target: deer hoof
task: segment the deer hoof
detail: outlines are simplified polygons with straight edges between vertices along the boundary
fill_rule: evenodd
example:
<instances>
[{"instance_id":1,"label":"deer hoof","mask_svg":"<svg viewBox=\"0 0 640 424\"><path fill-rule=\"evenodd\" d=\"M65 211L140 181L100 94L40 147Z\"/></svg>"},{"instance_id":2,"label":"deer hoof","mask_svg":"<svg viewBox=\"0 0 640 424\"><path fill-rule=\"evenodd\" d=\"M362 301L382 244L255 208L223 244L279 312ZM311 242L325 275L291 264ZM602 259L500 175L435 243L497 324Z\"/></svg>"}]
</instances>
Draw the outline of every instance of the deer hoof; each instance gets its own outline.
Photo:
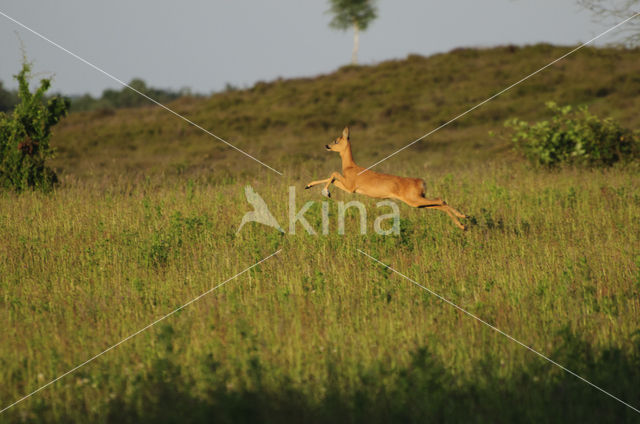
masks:
<instances>
[{"instance_id":1,"label":"deer hoof","mask_svg":"<svg viewBox=\"0 0 640 424\"><path fill-rule=\"evenodd\" d=\"M331 195L328 189L326 189L326 188L322 190L322 195L327 197L330 198L331 196Z\"/></svg>"},{"instance_id":2,"label":"deer hoof","mask_svg":"<svg viewBox=\"0 0 640 424\"><path fill-rule=\"evenodd\" d=\"M305 189L308 189L312 187L313 186L307 185L306 184Z\"/></svg>"}]
</instances>

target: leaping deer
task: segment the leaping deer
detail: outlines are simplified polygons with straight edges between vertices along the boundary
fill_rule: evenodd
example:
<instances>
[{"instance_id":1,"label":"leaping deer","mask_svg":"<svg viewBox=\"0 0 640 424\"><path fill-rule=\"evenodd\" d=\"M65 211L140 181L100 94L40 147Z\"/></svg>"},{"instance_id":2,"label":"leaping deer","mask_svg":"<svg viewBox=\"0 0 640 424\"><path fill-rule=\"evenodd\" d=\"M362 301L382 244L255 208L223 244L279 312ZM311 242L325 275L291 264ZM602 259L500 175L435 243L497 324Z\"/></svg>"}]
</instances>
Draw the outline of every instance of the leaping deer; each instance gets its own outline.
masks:
<instances>
[{"instance_id":1,"label":"leaping deer","mask_svg":"<svg viewBox=\"0 0 640 424\"><path fill-rule=\"evenodd\" d=\"M401 200L410 206L420 208L430 208L440 210L447 213L459 228L466 229L457 218L466 218L468 217L450 206L440 198L432 199L425 198L425 184L422 179L402 177L375 172L361 167L354 162L349 138L350 132L349 128L345 127L341 136L325 147L329 151L339 152L342 160L342 174L334 171L328 179L313 181L306 185L305 190L320 184L326 184L322 191L323 195L330 197L329 187L332 183L337 187L349 193L357 193L376 198L389 198Z\"/></svg>"}]
</instances>

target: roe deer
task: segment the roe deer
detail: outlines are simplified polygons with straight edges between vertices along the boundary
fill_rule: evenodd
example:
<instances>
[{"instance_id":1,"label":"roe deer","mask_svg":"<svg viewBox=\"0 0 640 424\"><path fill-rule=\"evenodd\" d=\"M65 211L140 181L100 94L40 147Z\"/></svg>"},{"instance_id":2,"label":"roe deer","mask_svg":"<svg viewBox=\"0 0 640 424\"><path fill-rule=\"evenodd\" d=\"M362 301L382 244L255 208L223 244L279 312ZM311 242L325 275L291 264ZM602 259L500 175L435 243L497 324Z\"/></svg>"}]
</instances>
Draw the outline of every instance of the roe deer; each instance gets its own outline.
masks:
<instances>
[{"instance_id":1,"label":"roe deer","mask_svg":"<svg viewBox=\"0 0 640 424\"><path fill-rule=\"evenodd\" d=\"M420 208L430 208L440 210L447 213L459 228L466 229L457 218L466 218L468 217L450 206L440 198L432 199L425 198L425 184L422 179L401 177L376 172L360 167L354 162L349 137L350 131L347 126L343 131L341 136L325 147L329 151L339 152L342 160L342 174L334 171L328 179L313 181L306 185L305 190L319 184L326 184L322 192L325 196L330 197L329 187L332 183L337 187L349 193L357 193L376 198L388 198L401 200L410 206Z\"/></svg>"}]
</instances>

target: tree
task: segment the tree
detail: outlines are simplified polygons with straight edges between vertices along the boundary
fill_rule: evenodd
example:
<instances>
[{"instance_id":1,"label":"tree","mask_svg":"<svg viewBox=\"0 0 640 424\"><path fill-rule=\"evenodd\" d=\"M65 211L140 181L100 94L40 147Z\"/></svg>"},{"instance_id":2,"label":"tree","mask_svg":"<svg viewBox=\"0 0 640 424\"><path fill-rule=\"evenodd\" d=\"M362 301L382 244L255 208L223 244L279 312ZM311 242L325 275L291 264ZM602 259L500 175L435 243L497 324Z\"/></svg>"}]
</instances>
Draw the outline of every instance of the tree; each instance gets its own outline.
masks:
<instances>
[{"instance_id":1,"label":"tree","mask_svg":"<svg viewBox=\"0 0 640 424\"><path fill-rule=\"evenodd\" d=\"M578 0L578 4L587 9L592 11L595 16L596 20L604 22L608 24L614 24L632 16L640 11L640 0ZM622 35L621 42L629 47L640 45L640 16L637 16L618 29Z\"/></svg>"},{"instance_id":2,"label":"tree","mask_svg":"<svg viewBox=\"0 0 640 424\"><path fill-rule=\"evenodd\" d=\"M352 27L354 31L354 41L351 64L356 65L359 46L359 32L367 29L369 25L377 16L377 8L374 3L374 0L330 0L330 11L334 16L330 23L331 27L341 30L347 30Z\"/></svg>"},{"instance_id":3,"label":"tree","mask_svg":"<svg viewBox=\"0 0 640 424\"><path fill-rule=\"evenodd\" d=\"M10 115L0 112L0 189L12 189L19 191L29 188L38 188L46 191L52 188L57 179L55 172L45 165L45 161L53 155L53 150L49 145L49 140L51 136L51 129L66 114L69 107L69 100L58 96L46 100L45 93L50 86L50 79L42 79L38 88L32 93L29 87L30 65L25 61L20 72L15 77L19 83L18 94L19 101Z\"/></svg>"},{"instance_id":4,"label":"tree","mask_svg":"<svg viewBox=\"0 0 640 424\"><path fill-rule=\"evenodd\" d=\"M101 109L133 108L147 106L152 104L150 101L129 88L130 87L140 92L161 103L166 103L183 96L191 95L189 89L182 89L178 91L167 90L150 87L141 78L135 78L129 82L128 87L124 87L120 90L112 89L105 89L101 97L96 99L88 94L75 98L72 105L72 111L81 111Z\"/></svg>"}]
</instances>

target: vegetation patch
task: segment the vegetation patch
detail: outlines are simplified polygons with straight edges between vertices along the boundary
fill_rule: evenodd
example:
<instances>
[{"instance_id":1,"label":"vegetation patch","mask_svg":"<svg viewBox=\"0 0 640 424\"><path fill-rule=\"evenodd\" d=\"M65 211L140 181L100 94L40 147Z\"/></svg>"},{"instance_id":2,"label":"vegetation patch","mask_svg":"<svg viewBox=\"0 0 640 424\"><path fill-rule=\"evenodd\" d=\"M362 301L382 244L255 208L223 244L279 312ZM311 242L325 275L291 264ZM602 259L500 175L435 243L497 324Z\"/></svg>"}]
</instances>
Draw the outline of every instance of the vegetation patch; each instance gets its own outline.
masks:
<instances>
[{"instance_id":1,"label":"vegetation patch","mask_svg":"<svg viewBox=\"0 0 640 424\"><path fill-rule=\"evenodd\" d=\"M621 126L618 122L611 118L602 119L590 113L586 106L575 108L569 105L561 107L554 102L547 102L546 106L553 114L552 120L545 120L532 124L516 118L506 121L505 126L513 129L512 140L517 148L533 163L542 165L555 166L561 164L571 164L593 166L609 166L620 161L626 162L640 157L640 132L635 132Z\"/></svg>"},{"instance_id":2,"label":"vegetation patch","mask_svg":"<svg viewBox=\"0 0 640 424\"><path fill-rule=\"evenodd\" d=\"M18 96L19 102L10 115L0 112L0 188L22 191L28 188L38 188L44 190L50 190L57 181L57 174L44 163L52 157L54 151L49 144L52 128L66 114L69 107L69 100L61 97L55 97L45 100L44 96L50 85L50 79L42 79L39 86L33 94L30 90L29 83L30 65L25 62L21 70L15 77L19 84Z\"/></svg>"}]
</instances>

